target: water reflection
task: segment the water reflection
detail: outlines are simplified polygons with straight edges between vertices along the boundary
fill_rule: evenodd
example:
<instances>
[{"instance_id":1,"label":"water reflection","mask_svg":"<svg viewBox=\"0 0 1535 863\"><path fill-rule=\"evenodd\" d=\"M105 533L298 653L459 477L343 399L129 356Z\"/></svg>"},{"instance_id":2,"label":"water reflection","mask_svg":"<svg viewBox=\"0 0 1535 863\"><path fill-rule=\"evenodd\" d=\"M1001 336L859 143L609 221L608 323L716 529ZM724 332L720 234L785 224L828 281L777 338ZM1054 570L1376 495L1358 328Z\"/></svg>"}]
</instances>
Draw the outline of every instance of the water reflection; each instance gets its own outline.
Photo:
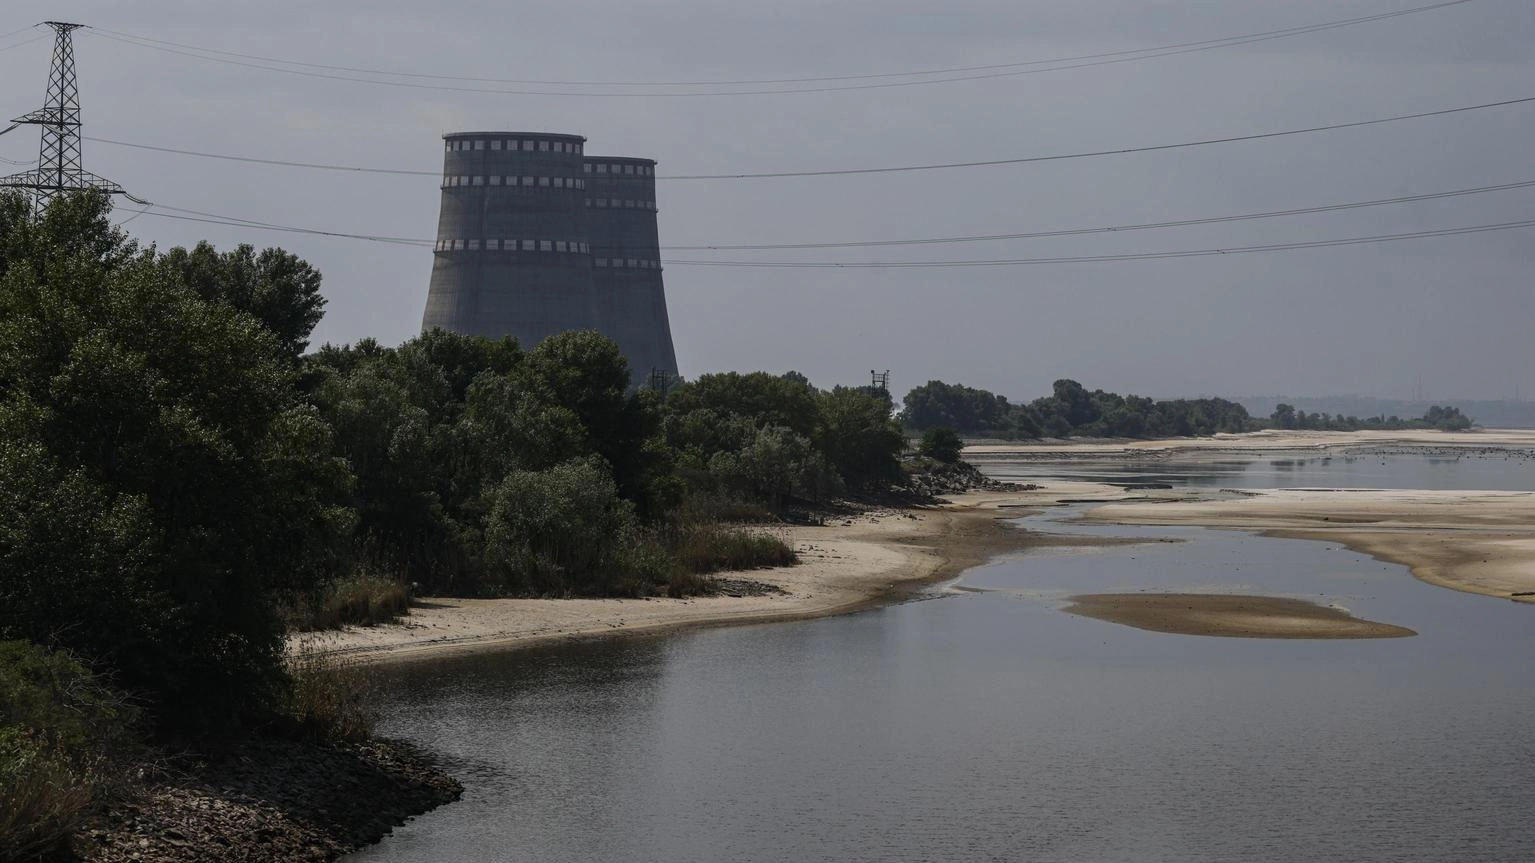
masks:
<instances>
[{"instance_id":1,"label":"water reflection","mask_svg":"<svg viewBox=\"0 0 1535 863\"><path fill-rule=\"evenodd\" d=\"M972 570L962 581L986 592L958 593L842 618L458 658L392 668L386 731L417 739L448 757L469 787L463 801L428 814L355 859L374 861L630 860L707 861L1059 860L1063 861L1534 860L1535 748L1526 730L1535 705L1535 609L1430 587L1402 571L1332 545L1201 530L1050 524L1050 530L1179 537L1184 543L1044 550ZM1060 613L1051 596L1139 588L1267 591L1339 603L1366 617L1412 627L1417 638L1322 642L1200 638L1152 633Z\"/></svg>"}]
</instances>

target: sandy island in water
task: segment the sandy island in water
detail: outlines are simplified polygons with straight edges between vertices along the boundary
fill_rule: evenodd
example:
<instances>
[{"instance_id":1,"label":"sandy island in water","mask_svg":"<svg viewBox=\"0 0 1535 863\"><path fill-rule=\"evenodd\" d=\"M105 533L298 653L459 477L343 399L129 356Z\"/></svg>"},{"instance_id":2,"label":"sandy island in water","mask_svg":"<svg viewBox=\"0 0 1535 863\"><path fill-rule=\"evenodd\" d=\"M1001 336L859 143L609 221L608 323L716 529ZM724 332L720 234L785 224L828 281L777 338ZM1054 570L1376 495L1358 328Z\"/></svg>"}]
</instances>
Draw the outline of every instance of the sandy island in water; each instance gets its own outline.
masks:
<instances>
[{"instance_id":1,"label":"sandy island in water","mask_svg":"<svg viewBox=\"0 0 1535 863\"><path fill-rule=\"evenodd\" d=\"M1082 616L1109 621L1151 631L1181 634L1231 637L1317 639L1388 638L1417 635L1412 629L1357 618L1341 610L1291 598L1260 596L1159 593L1124 593L1075 596L1064 611Z\"/></svg>"},{"instance_id":2,"label":"sandy island in water","mask_svg":"<svg viewBox=\"0 0 1535 863\"><path fill-rule=\"evenodd\" d=\"M1535 602L1535 492L1474 491L1284 489L1247 492L1235 499L1117 503L1090 510L1085 519L1122 524L1198 526L1239 529L1275 536L1334 542L1384 561L1405 565L1416 577L1434 585L1522 602Z\"/></svg>"},{"instance_id":3,"label":"sandy island in water","mask_svg":"<svg viewBox=\"0 0 1535 863\"><path fill-rule=\"evenodd\" d=\"M1470 491L1294 490L1212 493L1132 490L1099 483L1047 482L1034 491L960 494L946 506L865 513L818 527L772 527L799 551L801 565L749 572L744 576L779 588L783 593L679 599L431 599L399 623L307 637L330 653L356 661L399 660L456 652L543 644L621 634L659 634L692 627L799 619L850 612L895 598L1008 552L1047 545L1115 543L1124 540L1044 536L1010 528L1005 521L1064 500L1105 502L1084 517L1106 523L1224 527L1273 535L1337 542L1379 559L1403 565L1431 584L1522 601L1535 602L1535 493ZM1365 448L1502 452L1522 458L1535 451L1535 430L1446 433L1432 432L1271 432L1159 441L996 444L967 448L971 459L1228 458L1248 454L1345 452ZM1295 599L1209 594L1136 594L1077 597L1070 611L1159 631L1252 637L1305 638L1374 637L1412 634L1410 630L1351 617L1334 609Z\"/></svg>"}]
</instances>

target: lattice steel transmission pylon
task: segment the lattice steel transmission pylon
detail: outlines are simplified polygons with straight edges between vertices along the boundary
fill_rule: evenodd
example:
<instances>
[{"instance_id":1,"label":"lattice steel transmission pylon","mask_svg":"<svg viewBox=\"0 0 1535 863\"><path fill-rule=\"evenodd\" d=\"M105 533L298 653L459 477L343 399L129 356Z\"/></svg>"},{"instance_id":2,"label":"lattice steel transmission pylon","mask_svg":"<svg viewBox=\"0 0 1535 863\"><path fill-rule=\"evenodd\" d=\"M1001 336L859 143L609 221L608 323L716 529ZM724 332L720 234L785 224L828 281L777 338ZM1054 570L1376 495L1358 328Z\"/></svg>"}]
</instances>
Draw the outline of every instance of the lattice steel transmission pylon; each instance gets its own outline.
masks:
<instances>
[{"instance_id":1,"label":"lattice steel transmission pylon","mask_svg":"<svg viewBox=\"0 0 1535 863\"><path fill-rule=\"evenodd\" d=\"M38 164L34 169L0 178L0 188L28 189L32 193L37 212L44 210L50 201L61 194L92 189L111 195L122 194L132 199L118 184L85 171L82 164L80 127L81 117L72 32L84 25L49 21L56 34L47 93L43 107L13 120L12 125L0 133L8 132L20 125L37 125L42 130Z\"/></svg>"}]
</instances>

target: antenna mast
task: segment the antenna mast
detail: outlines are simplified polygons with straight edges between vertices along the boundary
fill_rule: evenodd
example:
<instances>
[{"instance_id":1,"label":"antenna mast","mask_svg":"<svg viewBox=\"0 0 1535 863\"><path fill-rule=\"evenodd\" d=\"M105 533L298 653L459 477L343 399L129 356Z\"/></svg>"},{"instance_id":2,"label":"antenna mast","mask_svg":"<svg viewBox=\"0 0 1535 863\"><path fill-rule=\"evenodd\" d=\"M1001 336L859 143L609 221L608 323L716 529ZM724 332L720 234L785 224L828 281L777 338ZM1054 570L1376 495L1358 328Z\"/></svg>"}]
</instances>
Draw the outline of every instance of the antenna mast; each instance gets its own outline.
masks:
<instances>
[{"instance_id":1,"label":"antenna mast","mask_svg":"<svg viewBox=\"0 0 1535 863\"><path fill-rule=\"evenodd\" d=\"M122 194L132 199L118 184L85 171L82 166L79 93L75 68L72 32L85 25L51 21L45 23L54 29L56 36L45 103L42 108L17 118L1 134L22 125L36 125L42 129L38 163L35 169L0 178L0 188L26 189L32 191L36 212L41 213L54 198L60 195L85 190L99 190L109 195Z\"/></svg>"}]
</instances>

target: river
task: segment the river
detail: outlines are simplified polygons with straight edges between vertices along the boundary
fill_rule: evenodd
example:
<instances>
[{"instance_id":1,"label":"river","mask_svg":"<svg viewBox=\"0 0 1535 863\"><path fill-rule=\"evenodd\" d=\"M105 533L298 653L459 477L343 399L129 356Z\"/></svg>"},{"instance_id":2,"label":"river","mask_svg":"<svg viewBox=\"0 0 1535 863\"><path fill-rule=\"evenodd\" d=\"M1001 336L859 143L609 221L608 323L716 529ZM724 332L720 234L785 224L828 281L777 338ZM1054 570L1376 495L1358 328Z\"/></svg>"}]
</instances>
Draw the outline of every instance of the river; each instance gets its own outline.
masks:
<instances>
[{"instance_id":1,"label":"river","mask_svg":"<svg viewBox=\"0 0 1535 863\"><path fill-rule=\"evenodd\" d=\"M1381 861L1527 861L1535 858L1535 608L1432 587L1391 566L1331 544L1195 529L1104 527L1064 523L1070 508L1026 520L1040 530L1183 540L1107 547L1040 549L982 566L909 602L843 617L452 658L387 667L383 733L411 738L439 753L468 788L462 801L426 814L350 860L363 861ZM1219 487L1328 486L1535 489L1535 463L1515 458L1373 455L1325 460L1300 455L1211 462L989 464L996 475L1153 481ZM1139 589L1248 592L1311 598L1419 632L1411 638L1341 641L1222 639L1153 633L1061 613L1067 594Z\"/></svg>"}]
</instances>

